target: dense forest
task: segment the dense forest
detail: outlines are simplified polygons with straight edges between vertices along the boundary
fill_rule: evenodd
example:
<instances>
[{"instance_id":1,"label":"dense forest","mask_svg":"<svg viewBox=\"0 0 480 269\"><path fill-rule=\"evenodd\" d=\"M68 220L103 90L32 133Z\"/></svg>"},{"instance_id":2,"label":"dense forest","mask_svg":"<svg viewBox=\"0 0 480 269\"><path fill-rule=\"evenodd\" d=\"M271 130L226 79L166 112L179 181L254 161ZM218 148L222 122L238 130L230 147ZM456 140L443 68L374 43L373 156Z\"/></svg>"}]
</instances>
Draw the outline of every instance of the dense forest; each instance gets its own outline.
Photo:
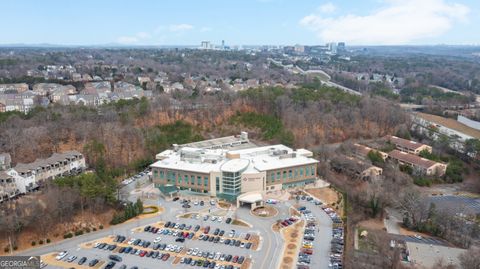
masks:
<instances>
[{"instance_id":1,"label":"dense forest","mask_svg":"<svg viewBox=\"0 0 480 269\"><path fill-rule=\"evenodd\" d=\"M408 122L408 117L398 106L384 99L375 97L359 97L313 83L296 89L274 88L264 88L252 89L236 94L225 94L200 96L176 101L165 95L150 101L145 99L118 102L95 109L79 106L39 108L26 115L10 113L1 117L0 142L0 151L10 153L15 163L32 161L36 158L45 157L56 151L74 149L84 152L90 165L94 164L96 159L91 149L93 144L100 144L105 150L104 157L107 167L135 169L136 164L143 164L157 153L175 143L182 143L197 139L237 133L241 130L246 130L252 133L254 139L281 142L298 147L314 146L323 143L333 143L353 138L369 138L381 136L391 133Z\"/></svg>"}]
</instances>

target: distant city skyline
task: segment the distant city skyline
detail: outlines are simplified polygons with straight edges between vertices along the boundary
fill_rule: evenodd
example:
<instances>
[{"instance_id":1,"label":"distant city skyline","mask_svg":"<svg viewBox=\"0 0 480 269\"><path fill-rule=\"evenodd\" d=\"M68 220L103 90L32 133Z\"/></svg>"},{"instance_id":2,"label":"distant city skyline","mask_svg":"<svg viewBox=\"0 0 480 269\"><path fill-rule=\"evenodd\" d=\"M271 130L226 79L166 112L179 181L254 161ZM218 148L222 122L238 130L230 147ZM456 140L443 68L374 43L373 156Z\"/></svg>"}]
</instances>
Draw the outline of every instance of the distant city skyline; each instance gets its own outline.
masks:
<instances>
[{"instance_id":1,"label":"distant city skyline","mask_svg":"<svg viewBox=\"0 0 480 269\"><path fill-rule=\"evenodd\" d=\"M371 0L360 1L346 0L329 1L307 0L302 1L284 0L243 0L221 1L215 0L195 1L191 0L163 1L144 0L134 1L116 1L112 0L71 2L56 0L36 1L32 0L0 1L4 25L0 30L0 45L19 44L34 45L38 44L100 46L112 45L133 46L199 46L203 40L220 45L224 39L226 45L291 45L298 44L307 45L324 44L330 42L345 42L349 45L434 45L438 44L461 45L480 45L480 2L473 0Z\"/></svg>"}]
</instances>

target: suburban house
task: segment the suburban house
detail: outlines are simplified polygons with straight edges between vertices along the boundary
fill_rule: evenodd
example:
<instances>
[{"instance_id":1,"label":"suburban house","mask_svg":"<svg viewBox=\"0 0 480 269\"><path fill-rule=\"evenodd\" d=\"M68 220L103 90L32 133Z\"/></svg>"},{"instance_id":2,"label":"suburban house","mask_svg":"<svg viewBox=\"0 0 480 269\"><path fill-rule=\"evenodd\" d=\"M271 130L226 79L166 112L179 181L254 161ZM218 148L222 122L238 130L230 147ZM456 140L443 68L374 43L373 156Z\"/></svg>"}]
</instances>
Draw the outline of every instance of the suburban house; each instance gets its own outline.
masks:
<instances>
[{"instance_id":1,"label":"suburban house","mask_svg":"<svg viewBox=\"0 0 480 269\"><path fill-rule=\"evenodd\" d=\"M420 151L427 150L428 152L432 152L432 148L431 146L420 143L414 141L408 140L394 136L387 136L387 141L388 141L394 145L400 151L412 154L419 155Z\"/></svg>"},{"instance_id":2,"label":"suburban house","mask_svg":"<svg viewBox=\"0 0 480 269\"><path fill-rule=\"evenodd\" d=\"M416 174L431 176L442 176L446 173L447 164L437 162L423 158L419 156L402 151L398 150L394 150L389 153L389 158L403 165L407 165L411 166Z\"/></svg>"},{"instance_id":3,"label":"suburban house","mask_svg":"<svg viewBox=\"0 0 480 269\"><path fill-rule=\"evenodd\" d=\"M24 113L28 113L36 104L36 95L30 91L25 91L27 92L17 93L18 94L12 93L4 94L0 94L0 103L4 105L4 112L13 111L19 111Z\"/></svg>"},{"instance_id":4,"label":"suburban house","mask_svg":"<svg viewBox=\"0 0 480 269\"><path fill-rule=\"evenodd\" d=\"M5 94L12 93L12 94L17 93L21 93L29 90L29 88L28 84L24 83L14 83L12 84L0 84L0 92L1 94Z\"/></svg>"}]
</instances>

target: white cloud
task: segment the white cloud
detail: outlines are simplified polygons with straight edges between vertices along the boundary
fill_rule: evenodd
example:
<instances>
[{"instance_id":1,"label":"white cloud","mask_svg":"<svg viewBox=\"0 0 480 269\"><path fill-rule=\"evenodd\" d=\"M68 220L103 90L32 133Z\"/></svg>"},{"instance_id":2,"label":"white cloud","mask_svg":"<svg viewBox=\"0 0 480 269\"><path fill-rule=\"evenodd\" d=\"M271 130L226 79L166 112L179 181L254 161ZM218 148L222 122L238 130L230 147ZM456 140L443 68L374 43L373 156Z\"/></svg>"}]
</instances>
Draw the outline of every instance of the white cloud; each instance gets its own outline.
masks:
<instances>
[{"instance_id":1,"label":"white cloud","mask_svg":"<svg viewBox=\"0 0 480 269\"><path fill-rule=\"evenodd\" d=\"M301 19L300 24L316 33L319 38L323 41L344 41L354 44L380 44L384 45L393 44L403 44L438 36L446 32L451 29L454 23L466 20L468 14L470 10L467 6L457 3L448 3L444 0L384 0L381 8L368 15L362 16L351 14L333 17L320 14L311 14Z\"/></svg>"},{"instance_id":2,"label":"white cloud","mask_svg":"<svg viewBox=\"0 0 480 269\"><path fill-rule=\"evenodd\" d=\"M189 24L173 24L175 25L171 25L168 27L169 31L174 32L179 32L191 30L195 27L194 26Z\"/></svg>"},{"instance_id":3,"label":"white cloud","mask_svg":"<svg viewBox=\"0 0 480 269\"><path fill-rule=\"evenodd\" d=\"M333 3L329 2L329 3L324 4L319 7L318 10L322 13L331 13L335 12L337 8L336 7Z\"/></svg>"}]
</instances>

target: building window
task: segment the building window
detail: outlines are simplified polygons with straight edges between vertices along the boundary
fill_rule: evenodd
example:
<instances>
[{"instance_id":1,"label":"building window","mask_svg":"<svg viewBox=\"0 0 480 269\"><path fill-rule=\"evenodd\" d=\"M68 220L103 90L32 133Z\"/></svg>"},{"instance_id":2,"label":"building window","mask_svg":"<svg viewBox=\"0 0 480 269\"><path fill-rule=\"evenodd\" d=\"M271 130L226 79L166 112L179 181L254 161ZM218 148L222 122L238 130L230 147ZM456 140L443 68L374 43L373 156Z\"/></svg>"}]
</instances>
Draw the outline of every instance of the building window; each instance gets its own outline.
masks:
<instances>
[{"instance_id":1,"label":"building window","mask_svg":"<svg viewBox=\"0 0 480 269\"><path fill-rule=\"evenodd\" d=\"M307 166L305 169L305 175L308 176L310 175L310 167Z\"/></svg>"},{"instance_id":2,"label":"building window","mask_svg":"<svg viewBox=\"0 0 480 269\"><path fill-rule=\"evenodd\" d=\"M303 177L303 175L304 169L302 168L298 169L300 170L300 176Z\"/></svg>"},{"instance_id":3,"label":"building window","mask_svg":"<svg viewBox=\"0 0 480 269\"><path fill-rule=\"evenodd\" d=\"M271 173L271 183L274 183L275 179L275 174L273 173Z\"/></svg>"},{"instance_id":4,"label":"building window","mask_svg":"<svg viewBox=\"0 0 480 269\"><path fill-rule=\"evenodd\" d=\"M185 184L188 185L189 183L189 179L188 175L185 175L184 180L185 178Z\"/></svg>"},{"instance_id":5,"label":"building window","mask_svg":"<svg viewBox=\"0 0 480 269\"><path fill-rule=\"evenodd\" d=\"M279 172L277 172L277 180L280 180L281 176L281 173Z\"/></svg>"},{"instance_id":6,"label":"building window","mask_svg":"<svg viewBox=\"0 0 480 269\"><path fill-rule=\"evenodd\" d=\"M292 170L290 170L288 171L289 175L289 179L292 179L293 175L292 174Z\"/></svg>"},{"instance_id":7,"label":"building window","mask_svg":"<svg viewBox=\"0 0 480 269\"><path fill-rule=\"evenodd\" d=\"M285 180L287 177L287 171L283 171L283 179Z\"/></svg>"},{"instance_id":8,"label":"building window","mask_svg":"<svg viewBox=\"0 0 480 269\"><path fill-rule=\"evenodd\" d=\"M182 176L180 173L178 176L178 184L181 184L182 182Z\"/></svg>"},{"instance_id":9,"label":"building window","mask_svg":"<svg viewBox=\"0 0 480 269\"><path fill-rule=\"evenodd\" d=\"M312 176L316 175L315 168L315 166L312 166L311 169L311 174Z\"/></svg>"},{"instance_id":10,"label":"building window","mask_svg":"<svg viewBox=\"0 0 480 269\"><path fill-rule=\"evenodd\" d=\"M197 176L197 185L200 186L202 185L201 178L201 176Z\"/></svg>"},{"instance_id":11,"label":"building window","mask_svg":"<svg viewBox=\"0 0 480 269\"><path fill-rule=\"evenodd\" d=\"M205 187L208 186L208 177L204 177L204 185Z\"/></svg>"},{"instance_id":12,"label":"building window","mask_svg":"<svg viewBox=\"0 0 480 269\"><path fill-rule=\"evenodd\" d=\"M195 176L191 175L191 185L194 185L195 183Z\"/></svg>"},{"instance_id":13,"label":"building window","mask_svg":"<svg viewBox=\"0 0 480 269\"><path fill-rule=\"evenodd\" d=\"M295 167L294 172L295 177L299 176L298 175L298 169L296 168Z\"/></svg>"},{"instance_id":14,"label":"building window","mask_svg":"<svg viewBox=\"0 0 480 269\"><path fill-rule=\"evenodd\" d=\"M160 179L164 179L164 172L162 169L160 172Z\"/></svg>"},{"instance_id":15,"label":"building window","mask_svg":"<svg viewBox=\"0 0 480 269\"><path fill-rule=\"evenodd\" d=\"M218 177L216 177L216 191L219 192L220 190L220 178Z\"/></svg>"}]
</instances>

